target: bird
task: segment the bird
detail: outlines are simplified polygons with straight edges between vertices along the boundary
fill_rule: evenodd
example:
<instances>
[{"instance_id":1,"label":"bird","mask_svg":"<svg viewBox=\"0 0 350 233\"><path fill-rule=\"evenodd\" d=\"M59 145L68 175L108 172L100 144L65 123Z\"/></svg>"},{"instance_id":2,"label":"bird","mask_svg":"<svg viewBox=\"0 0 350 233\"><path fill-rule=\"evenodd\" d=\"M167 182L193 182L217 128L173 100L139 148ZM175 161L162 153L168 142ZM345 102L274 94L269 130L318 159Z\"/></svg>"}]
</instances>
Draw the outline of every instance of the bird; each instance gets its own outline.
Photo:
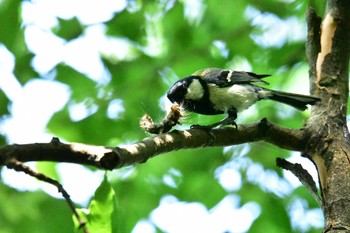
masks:
<instances>
[{"instance_id":1,"label":"bird","mask_svg":"<svg viewBox=\"0 0 350 233\"><path fill-rule=\"evenodd\" d=\"M204 115L217 115L226 113L227 117L220 121L206 126L194 125L190 128L205 128L210 129L218 126L233 125L237 127L236 121L237 113L247 109L258 101L263 100L271 100L283 103L291 106L299 110L303 111L307 109L307 105L314 105L321 99L314 96L298 94L268 89L255 84L269 85L270 84L262 79L271 75L265 74L256 74L252 72L238 71L228 69L214 68L207 68L196 71L191 75L175 82L171 88L167 91L167 98L173 103L180 104L185 110Z\"/></svg>"}]
</instances>

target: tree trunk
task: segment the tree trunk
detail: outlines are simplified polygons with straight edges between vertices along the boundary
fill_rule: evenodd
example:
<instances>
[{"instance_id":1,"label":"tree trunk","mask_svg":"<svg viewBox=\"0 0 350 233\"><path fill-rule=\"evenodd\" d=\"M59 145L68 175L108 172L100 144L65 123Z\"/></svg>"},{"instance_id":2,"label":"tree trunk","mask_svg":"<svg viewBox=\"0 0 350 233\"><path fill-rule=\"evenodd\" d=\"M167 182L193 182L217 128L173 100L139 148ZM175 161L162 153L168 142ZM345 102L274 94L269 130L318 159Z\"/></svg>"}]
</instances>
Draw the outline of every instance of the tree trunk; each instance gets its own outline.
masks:
<instances>
[{"instance_id":1,"label":"tree trunk","mask_svg":"<svg viewBox=\"0 0 350 233\"><path fill-rule=\"evenodd\" d=\"M306 130L310 138L307 150L308 154L317 167L319 175L322 200L322 207L325 219L325 223L324 232L350 232L350 144L346 118L347 111L348 89L348 73L350 45L350 1L346 0L328 0L326 13L321 25L321 21L311 8L308 12L308 31L307 52L310 68L311 92L322 98L322 102L313 108L311 114Z\"/></svg>"}]
</instances>

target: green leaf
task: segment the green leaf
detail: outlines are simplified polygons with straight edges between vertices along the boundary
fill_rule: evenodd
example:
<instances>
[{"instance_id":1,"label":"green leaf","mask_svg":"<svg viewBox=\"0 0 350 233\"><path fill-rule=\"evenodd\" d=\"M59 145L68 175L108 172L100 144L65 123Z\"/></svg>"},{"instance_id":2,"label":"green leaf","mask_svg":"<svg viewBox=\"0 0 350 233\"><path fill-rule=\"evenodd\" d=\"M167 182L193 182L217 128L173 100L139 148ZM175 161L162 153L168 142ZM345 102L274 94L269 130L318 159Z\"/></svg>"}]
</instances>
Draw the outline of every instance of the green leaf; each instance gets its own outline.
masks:
<instances>
[{"instance_id":1,"label":"green leaf","mask_svg":"<svg viewBox=\"0 0 350 233\"><path fill-rule=\"evenodd\" d=\"M51 178L56 180L59 181L60 179L59 175L56 169L56 167L57 163L51 162L41 161L43 162L40 162L36 163L36 167L38 171L39 172L40 172Z\"/></svg>"},{"instance_id":2,"label":"green leaf","mask_svg":"<svg viewBox=\"0 0 350 233\"><path fill-rule=\"evenodd\" d=\"M9 114L8 107L9 103L9 99L8 98L2 90L0 90L0 117L1 115L5 115Z\"/></svg>"},{"instance_id":3,"label":"green leaf","mask_svg":"<svg viewBox=\"0 0 350 233\"><path fill-rule=\"evenodd\" d=\"M17 54L15 63L14 74L17 78L18 81L22 84L24 84L33 79L37 77L39 77L39 75L33 68L31 63L34 56L32 53L24 51L19 51L20 54Z\"/></svg>"},{"instance_id":4,"label":"green leaf","mask_svg":"<svg viewBox=\"0 0 350 233\"><path fill-rule=\"evenodd\" d=\"M83 26L80 23L77 18L73 18L69 20L66 20L58 18L59 24L59 28L54 32L56 35L69 41L78 37L82 34L83 30Z\"/></svg>"},{"instance_id":5,"label":"green leaf","mask_svg":"<svg viewBox=\"0 0 350 233\"><path fill-rule=\"evenodd\" d=\"M105 24L107 27L107 35L128 38L134 41L140 41L144 36L144 31L145 23L144 12L140 11L130 12L126 10L125 10L115 15L116 16ZM128 30L130 29L130 25L133 25L133 30Z\"/></svg>"},{"instance_id":6,"label":"green leaf","mask_svg":"<svg viewBox=\"0 0 350 233\"><path fill-rule=\"evenodd\" d=\"M96 95L96 83L90 79L85 75L77 71L71 67L63 64L60 64L56 66L57 75L56 78L57 82L58 81L66 84L70 86L72 93L71 99L77 102L81 102L85 100L90 97L95 97Z\"/></svg>"},{"instance_id":7,"label":"green leaf","mask_svg":"<svg viewBox=\"0 0 350 233\"><path fill-rule=\"evenodd\" d=\"M90 232L99 233L105 233L112 232L113 220L112 216L116 208L115 193L108 180L106 175L101 184L96 191L94 196L90 203L89 208L89 213L86 217L87 223L87 227Z\"/></svg>"},{"instance_id":8,"label":"green leaf","mask_svg":"<svg viewBox=\"0 0 350 233\"><path fill-rule=\"evenodd\" d=\"M0 29L0 43L4 43L6 47L13 52L21 41L21 40L18 39L23 35L20 33L20 23L21 23L19 19L19 8L21 3L22 2L18 0L14 1L10 0L6 0L4 1L0 1L0 20L1 24Z\"/></svg>"}]
</instances>

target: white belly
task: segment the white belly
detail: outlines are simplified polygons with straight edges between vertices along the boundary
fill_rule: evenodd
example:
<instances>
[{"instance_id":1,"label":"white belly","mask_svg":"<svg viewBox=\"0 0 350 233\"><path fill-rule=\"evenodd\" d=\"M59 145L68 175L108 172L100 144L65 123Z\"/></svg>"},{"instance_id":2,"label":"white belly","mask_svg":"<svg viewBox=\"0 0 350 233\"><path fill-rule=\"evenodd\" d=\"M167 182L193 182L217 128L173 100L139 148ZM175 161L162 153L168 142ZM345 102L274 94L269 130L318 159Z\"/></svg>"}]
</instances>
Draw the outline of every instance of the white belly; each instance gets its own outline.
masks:
<instances>
[{"instance_id":1,"label":"white belly","mask_svg":"<svg viewBox=\"0 0 350 233\"><path fill-rule=\"evenodd\" d=\"M234 85L230 87L220 88L213 85L209 85L209 93L211 93L210 98L216 109L218 109L226 112L230 108L235 108L238 112L247 109L259 99L257 94L252 86L246 85Z\"/></svg>"}]
</instances>

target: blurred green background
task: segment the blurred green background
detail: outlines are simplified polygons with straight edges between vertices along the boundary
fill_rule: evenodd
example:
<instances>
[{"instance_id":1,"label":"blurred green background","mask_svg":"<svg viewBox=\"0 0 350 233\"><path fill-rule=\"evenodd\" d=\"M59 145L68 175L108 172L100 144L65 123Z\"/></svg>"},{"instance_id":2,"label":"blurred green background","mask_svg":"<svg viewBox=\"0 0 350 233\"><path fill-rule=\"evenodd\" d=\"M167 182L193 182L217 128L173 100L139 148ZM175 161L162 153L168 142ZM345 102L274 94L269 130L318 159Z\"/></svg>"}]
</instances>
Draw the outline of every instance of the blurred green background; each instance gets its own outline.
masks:
<instances>
[{"instance_id":1,"label":"blurred green background","mask_svg":"<svg viewBox=\"0 0 350 233\"><path fill-rule=\"evenodd\" d=\"M178 79L189 75L197 70L208 67L220 67L273 75L267 79L272 89L308 94L308 67L305 54L306 25L305 14L309 3L322 15L324 6L323 1L312 2L279 0L265 1L196 0L120 1L25 1L2 0L0 4L0 144L37 142L55 135L65 141L111 146L130 143L148 137L139 127L139 120L145 112L158 120L162 119L169 104L165 97L166 90ZM295 162L302 163L309 169L314 169L311 163L294 153L261 142L224 148L212 148L178 151L158 156L142 164L107 173L115 193L115 210L111 218L113 232L320 232L323 225L322 213L311 196L292 175L277 168L275 164L275 157L288 158ZM7 185L0 184L0 228L2 233L23 232L75 232L71 213L63 200L52 197L39 188L17 188L4 178L6 168L2 168L2 178ZM286 127L297 128L303 126L309 112L300 112L282 104L266 101L257 104L238 116L237 123L251 123L265 117L272 122ZM39 163L33 165L42 172L60 180L65 172L70 178L79 175L79 169L57 169L57 163ZM187 114L183 128L195 123L208 124L224 117L202 116ZM89 186L90 178L81 177L73 187L82 182ZM34 132L41 126L45 137L38 136ZM27 96L32 100L29 104L18 105ZM72 199L79 199L79 192L84 193L84 187L76 194L72 195ZM80 207L87 208L88 204L78 201ZM25 90L32 90L28 95L23 94ZM39 89L29 88L38 84ZM87 168L94 175L94 168ZM102 180L103 173L96 173Z\"/></svg>"}]
</instances>

